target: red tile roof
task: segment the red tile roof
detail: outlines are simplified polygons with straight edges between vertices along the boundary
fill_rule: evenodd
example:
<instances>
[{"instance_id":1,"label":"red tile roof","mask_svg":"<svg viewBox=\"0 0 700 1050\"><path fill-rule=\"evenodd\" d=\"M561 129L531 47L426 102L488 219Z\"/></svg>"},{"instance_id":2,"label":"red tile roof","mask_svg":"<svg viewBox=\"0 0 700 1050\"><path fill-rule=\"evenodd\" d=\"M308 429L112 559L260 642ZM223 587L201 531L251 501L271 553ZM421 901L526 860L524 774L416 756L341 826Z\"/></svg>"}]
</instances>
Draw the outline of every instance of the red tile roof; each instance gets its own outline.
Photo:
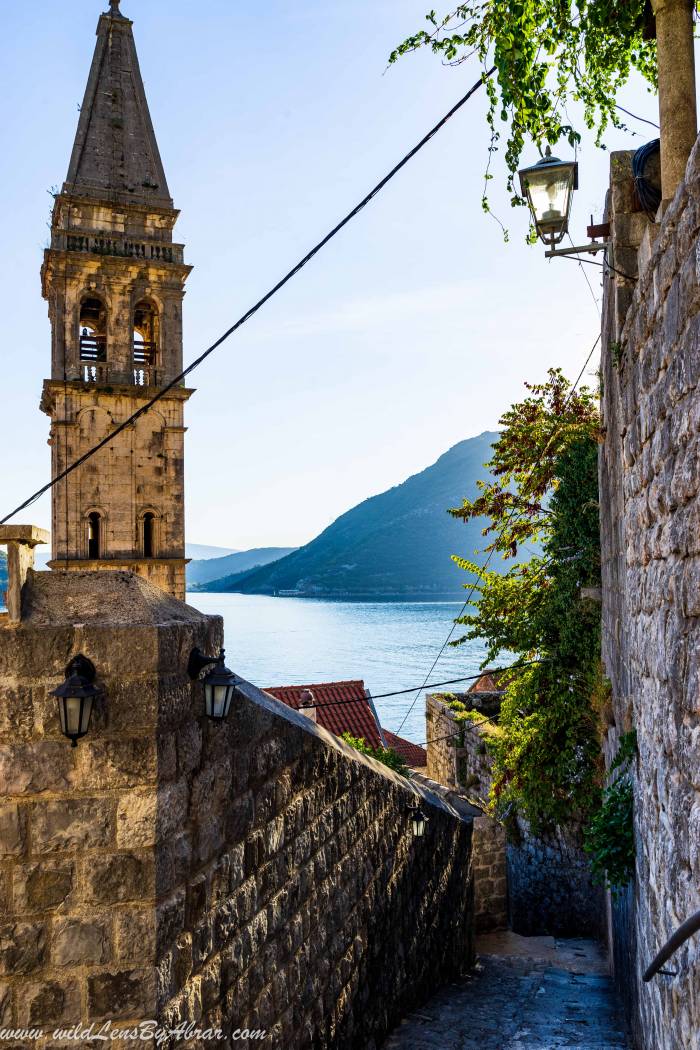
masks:
<instances>
[{"instance_id":1,"label":"red tile roof","mask_svg":"<svg viewBox=\"0 0 700 1050\"><path fill-rule=\"evenodd\" d=\"M345 731L356 737L364 739L369 746L374 747L382 746L378 723L371 704L368 700L363 680L268 688L264 691L298 711L302 692L310 690L316 702L316 720L319 725L340 737Z\"/></svg>"},{"instance_id":2,"label":"red tile roof","mask_svg":"<svg viewBox=\"0 0 700 1050\"><path fill-rule=\"evenodd\" d=\"M472 684L468 690L469 693L488 692L501 692L503 689L503 685L499 683L499 679L503 676L496 672L489 670L485 670L481 676Z\"/></svg>"},{"instance_id":3,"label":"red tile roof","mask_svg":"<svg viewBox=\"0 0 700 1050\"><path fill-rule=\"evenodd\" d=\"M410 768L415 769L422 768L427 766L427 752L424 748L409 741L383 728L383 733L388 747L398 753L404 760Z\"/></svg>"}]
</instances>

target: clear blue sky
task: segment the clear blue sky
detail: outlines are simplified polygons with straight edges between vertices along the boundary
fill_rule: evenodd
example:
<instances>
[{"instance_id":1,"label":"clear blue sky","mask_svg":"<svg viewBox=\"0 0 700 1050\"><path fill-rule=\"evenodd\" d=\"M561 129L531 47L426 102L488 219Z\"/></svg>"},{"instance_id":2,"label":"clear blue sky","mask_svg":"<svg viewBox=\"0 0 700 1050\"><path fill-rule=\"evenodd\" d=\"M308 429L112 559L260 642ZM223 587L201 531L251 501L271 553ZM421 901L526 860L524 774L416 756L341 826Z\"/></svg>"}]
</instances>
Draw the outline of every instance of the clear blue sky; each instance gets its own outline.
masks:
<instances>
[{"instance_id":1,"label":"clear blue sky","mask_svg":"<svg viewBox=\"0 0 700 1050\"><path fill-rule=\"evenodd\" d=\"M576 375L598 331L598 314L580 269L571 261L545 262L542 247L525 247L526 214L503 203L501 162L494 164L493 203L512 231L509 246L479 206L486 155L485 98L481 93L313 264L195 374L187 416L187 539L239 548L306 542L347 508L425 467L456 442L490 428L523 390L523 380L539 381L554 364ZM330 0L246 4L238 0L122 0L122 11L135 20L135 36L154 124L174 201L182 212L177 231L194 266L185 303L185 361L189 361L263 293L437 121L479 74L473 65L448 70L429 54L411 55L384 75L387 54L398 41L421 24L428 0ZM95 40L94 32L102 4L86 0L4 4L0 65L0 148L4 207L0 281L1 349L4 377L0 430L2 514L49 477L48 421L37 403L50 360L49 325L38 278L52 200L48 194L65 176ZM608 159L587 140L579 154L580 181L571 233L582 243L589 214L602 215ZM639 113L656 119L656 101L636 82L621 101ZM656 132L631 121L639 137L616 133L607 140L613 149L640 145ZM24 515L36 524L49 525L49 504L47 498ZM599 295L599 270L585 267Z\"/></svg>"}]
</instances>

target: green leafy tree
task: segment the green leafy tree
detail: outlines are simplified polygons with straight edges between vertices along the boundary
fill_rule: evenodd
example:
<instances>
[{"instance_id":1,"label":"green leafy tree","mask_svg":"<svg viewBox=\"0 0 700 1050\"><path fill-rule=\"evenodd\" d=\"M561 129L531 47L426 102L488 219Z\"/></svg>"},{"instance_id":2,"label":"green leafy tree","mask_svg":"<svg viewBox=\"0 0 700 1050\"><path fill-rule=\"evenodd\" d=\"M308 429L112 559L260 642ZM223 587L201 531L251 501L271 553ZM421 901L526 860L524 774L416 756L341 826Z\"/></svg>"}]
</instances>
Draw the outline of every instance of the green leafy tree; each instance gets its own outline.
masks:
<instances>
[{"instance_id":1,"label":"green leafy tree","mask_svg":"<svg viewBox=\"0 0 700 1050\"><path fill-rule=\"evenodd\" d=\"M494 76L486 79L489 104L487 118L492 134L490 153L496 152L501 134L499 123L507 127L505 154L509 188L514 206L522 203L513 182L527 138L540 148L564 138L573 148L582 135L570 120L567 105L570 100L582 104L584 125L594 130L599 145L608 126L623 127L616 104L617 94L635 69L652 85L656 86L656 48L645 0L469 0L442 15L432 9L426 16L427 25L405 39L390 55L390 64L406 53L427 47L448 65L458 65L472 58L486 71L494 66Z\"/></svg>"},{"instance_id":2,"label":"green leafy tree","mask_svg":"<svg viewBox=\"0 0 700 1050\"><path fill-rule=\"evenodd\" d=\"M409 768L404 760L397 752L392 749L380 746L376 747L368 745L364 738L359 738L355 737L348 732L342 733L342 739L348 744L360 752L375 759L395 771L405 776L409 774Z\"/></svg>"},{"instance_id":3,"label":"green leafy tree","mask_svg":"<svg viewBox=\"0 0 700 1050\"><path fill-rule=\"evenodd\" d=\"M494 480L479 483L480 494L450 513L466 521L483 514L488 519L486 551L510 560L537 545L529 560L516 563L502 573L457 556L454 560L474 577L475 601L459 622L468 629L455 645L469 638L486 639L488 650L484 666L495 661L506 651L516 655L513 662L533 664L509 674L496 733L490 736L487 745L495 757L492 802L502 814L517 805L534 825L556 824L587 813L599 798L600 762L597 706L601 685L600 664L600 609L597 602L581 596L581 589L600 585L597 456L599 423L594 395L586 388L574 393L560 370L550 370L546 384L528 386L529 396L505 413L489 467Z\"/></svg>"}]
</instances>

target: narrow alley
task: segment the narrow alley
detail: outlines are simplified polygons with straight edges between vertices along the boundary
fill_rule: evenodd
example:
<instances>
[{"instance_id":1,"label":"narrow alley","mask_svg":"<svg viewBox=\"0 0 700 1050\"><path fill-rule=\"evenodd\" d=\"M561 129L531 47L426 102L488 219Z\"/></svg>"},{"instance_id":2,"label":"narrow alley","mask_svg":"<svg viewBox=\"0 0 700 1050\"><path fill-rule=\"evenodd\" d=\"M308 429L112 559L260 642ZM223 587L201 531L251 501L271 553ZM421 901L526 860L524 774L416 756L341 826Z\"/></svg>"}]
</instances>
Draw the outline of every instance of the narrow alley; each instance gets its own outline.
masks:
<instances>
[{"instance_id":1,"label":"narrow alley","mask_svg":"<svg viewBox=\"0 0 700 1050\"><path fill-rule=\"evenodd\" d=\"M601 946L590 940L560 940L549 937L520 937L507 931L482 936L477 943L478 963L474 973L446 987L421 1008L407 1017L384 1045L383 1050L581 1050L626 1050L630 1044Z\"/></svg>"}]
</instances>

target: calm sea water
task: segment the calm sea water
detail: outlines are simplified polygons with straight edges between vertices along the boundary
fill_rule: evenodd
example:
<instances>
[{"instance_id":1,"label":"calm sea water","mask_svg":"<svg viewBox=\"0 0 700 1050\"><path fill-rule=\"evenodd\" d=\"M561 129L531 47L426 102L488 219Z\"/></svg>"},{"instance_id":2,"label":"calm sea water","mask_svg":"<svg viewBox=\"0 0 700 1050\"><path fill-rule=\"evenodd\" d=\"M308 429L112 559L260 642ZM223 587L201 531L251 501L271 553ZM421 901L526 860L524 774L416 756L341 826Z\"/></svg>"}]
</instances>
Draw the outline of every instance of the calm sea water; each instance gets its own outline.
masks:
<instances>
[{"instance_id":1,"label":"calm sea water","mask_svg":"<svg viewBox=\"0 0 700 1050\"><path fill-rule=\"evenodd\" d=\"M362 678L374 696L421 685L460 610L461 602L410 603L406 602L343 602L231 594L189 593L187 602L203 612L223 615L228 666L260 688ZM429 681L438 682L476 673L484 655L484 645L472 640L457 648L447 647ZM382 724L395 733L416 697L415 693L375 701ZM418 743L425 742L424 694L420 694L400 734Z\"/></svg>"}]
</instances>

